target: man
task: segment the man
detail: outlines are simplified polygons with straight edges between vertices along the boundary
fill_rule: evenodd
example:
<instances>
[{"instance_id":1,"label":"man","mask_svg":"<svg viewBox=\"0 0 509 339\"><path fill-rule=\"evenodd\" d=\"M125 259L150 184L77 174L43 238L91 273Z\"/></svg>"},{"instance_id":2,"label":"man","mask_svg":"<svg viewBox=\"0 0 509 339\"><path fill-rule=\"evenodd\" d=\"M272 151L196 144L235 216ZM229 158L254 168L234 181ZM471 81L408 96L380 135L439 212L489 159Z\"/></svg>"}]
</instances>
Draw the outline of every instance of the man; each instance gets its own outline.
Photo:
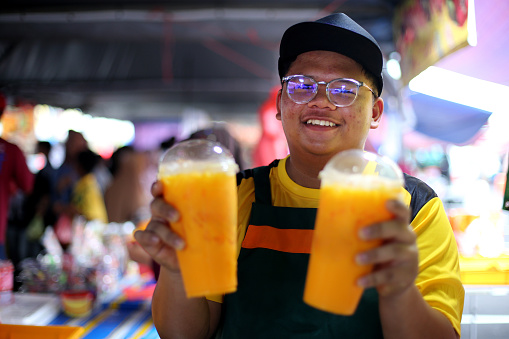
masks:
<instances>
[{"instance_id":1,"label":"man","mask_svg":"<svg viewBox=\"0 0 509 339\"><path fill-rule=\"evenodd\" d=\"M223 297L186 298L174 250L185 247L185 242L172 231L171 224L179 218L178 211L163 202L160 182L153 186L152 218L146 230L135 234L136 239L162 267L153 299L153 319L161 337L208 338L220 331L225 338L459 338L464 291L459 278L457 246L441 202L430 188L415 178L405 175L406 205L393 200L386 207L396 216L391 221L366 227L359 235L363 239L380 239L382 244L376 249L358 254L356 258L359 264L375 263L375 269L371 273L359 279L358 284L375 293L375 298L362 298L364 313L344 317L318 311L302 303L302 294L306 271L275 265L280 257L295 255L274 249L240 248L238 264L238 291ZM279 73L283 86L278 94L276 118L282 122L291 155L266 167L240 173L238 177L239 207L239 244L254 225L280 226L283 221L295 228L312 229L318 200L319 184L318 174L333 155L348 149L363 149L369 129L377 128L383 111L382 90L382 54L376 41L361 27L344 14L333 14L317 21L295 24L284 33L280 46Z\"/></svg>"},{"instance_id":2,"label":"man","mask_svg":"<svg viewBox=\"0 0 509 339\"><path fill-rule=\"evenodd\" d=\"M10 196L19 188L26 194L31 192L33 186L34 176L29 170L23 153L18 146L8 142L0 137L0 260L7 259L5 244L6 238L8 214ZM0 93L0 119L6 107L6 101L3 95Z\"/></svg>"}]
</instances>

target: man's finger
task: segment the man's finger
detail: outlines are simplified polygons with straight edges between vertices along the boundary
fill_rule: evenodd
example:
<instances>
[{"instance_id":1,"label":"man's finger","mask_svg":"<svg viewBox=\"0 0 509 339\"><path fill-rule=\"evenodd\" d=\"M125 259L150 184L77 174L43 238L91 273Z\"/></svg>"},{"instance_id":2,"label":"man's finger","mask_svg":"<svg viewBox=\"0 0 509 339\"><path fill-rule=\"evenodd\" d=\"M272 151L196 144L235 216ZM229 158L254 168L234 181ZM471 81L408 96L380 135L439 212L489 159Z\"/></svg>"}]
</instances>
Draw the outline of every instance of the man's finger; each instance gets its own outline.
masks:
<instances>
[{"instance_id":1,"label":"man's finger","mask_svg":"<svg viewBox=\"0 0 509 339\"><path fill-rule=\"evenodd\" d=\"M378 240L389 239L398 239L398 241L410 244L416 242L416 235L411 226L400 221L394 220L389 221L380 223L364 227L359 230L359 237L364 240L373 240L380 239Z\"/></svg>"},{"instance_id":2,"label":"man's finger","mask_svg":"<svg viewBox=\"0 0 509 339\"><path fill-rule=\"evenodd\" d=\"M154 217L167 220L167 223L176 222L180 218L178 211L171 206L166 203L162 198L157 198L151 201L150 207L151 213Z\"/></svg>"},{"instance_id":3,"label":"man's finger","mask_svg":"<svg viewBox=\"0 0 509 339\"><path fill-rule=\"evenodd\" d=\"M163 186L161 182L161 181L158 180L153 183L151 187L151 194L155 197L162 196L163 192Z\"/></svg>"},{"instance_id":4,"label":"man's finger","mask_svg":"<svg viewBox=\"0 0 509 339\"><path fill-rule=\"evenodd\" d=\"M392 243L364 252L360 253L356 256L356 260L358 264L362 265L371 264L378 264L390 262L395 261L404 261L408 258L411 258L417 256L417 250L416 246L410 246L405 244L399 243Z\"/></svg>"}]
</instances>

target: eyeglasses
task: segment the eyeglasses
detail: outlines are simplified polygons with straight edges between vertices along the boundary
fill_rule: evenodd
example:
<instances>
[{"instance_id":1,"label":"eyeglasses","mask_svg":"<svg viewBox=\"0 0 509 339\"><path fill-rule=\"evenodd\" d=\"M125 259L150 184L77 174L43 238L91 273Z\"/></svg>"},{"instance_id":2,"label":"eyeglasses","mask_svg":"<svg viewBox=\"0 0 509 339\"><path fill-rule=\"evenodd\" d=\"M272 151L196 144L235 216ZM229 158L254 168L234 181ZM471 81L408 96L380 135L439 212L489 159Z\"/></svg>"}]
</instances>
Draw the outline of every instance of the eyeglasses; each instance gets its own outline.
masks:
<instances>
[{"instance_id":1,"label":"eyeglasses","mask_svg":"<svg viewBox=\"0 0 509 339\"><path fill-rule=\"evenodd\" d=\"M311 77L303 75L290 75L282 78L282 83L288 82L286 92L291 100L298 104L304 104L309 102L314 99L318 91L318 85L322 84L326 86L326 93L328 98L331 103L338 107L346 107L352 105L356 98L360 87L365 87L371 91L376 98L377 96L373 90L365 84L354 79L344 78L340 78L329 81L331 82L320 81L318 82Z\"/></svg>"}]
</instances>

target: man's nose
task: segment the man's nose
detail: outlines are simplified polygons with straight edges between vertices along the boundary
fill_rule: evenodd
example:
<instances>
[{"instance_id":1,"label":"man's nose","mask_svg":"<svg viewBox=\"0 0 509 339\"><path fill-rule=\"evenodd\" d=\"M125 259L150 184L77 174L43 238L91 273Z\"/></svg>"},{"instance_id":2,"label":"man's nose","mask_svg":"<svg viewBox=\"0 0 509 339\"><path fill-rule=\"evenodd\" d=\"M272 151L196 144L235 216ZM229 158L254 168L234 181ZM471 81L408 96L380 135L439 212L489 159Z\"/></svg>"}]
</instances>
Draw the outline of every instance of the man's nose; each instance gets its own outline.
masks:
<instances>
[{"instance_id":1,"label":"man's nose","mask_svg":"<svg viewBox=\"0 0 509 339\"><path fill-rule=\"evenodd\" d=\"M334 111L337 107L332 103L330 101L327 95L326 86L327 85L319 83L318 86L317 92L315 96L308 104L309 107L313 107L313 106L321 108L329 108Z\"/></svg>"}]
</instances>

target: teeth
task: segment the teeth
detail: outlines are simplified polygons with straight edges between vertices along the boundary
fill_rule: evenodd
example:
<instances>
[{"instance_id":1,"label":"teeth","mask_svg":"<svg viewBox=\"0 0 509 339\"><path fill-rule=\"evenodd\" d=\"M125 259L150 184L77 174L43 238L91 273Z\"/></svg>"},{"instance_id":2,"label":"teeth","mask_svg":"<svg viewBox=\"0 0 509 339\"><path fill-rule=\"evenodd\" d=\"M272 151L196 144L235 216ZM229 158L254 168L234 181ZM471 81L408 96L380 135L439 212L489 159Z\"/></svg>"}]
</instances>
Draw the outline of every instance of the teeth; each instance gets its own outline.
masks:
<instances>
[{"instance_id":1,"label":"teeth","mask_svg":"<svg viewBox=\"0 0 509 339\"><path fill-rule=\"evenodd\" d=\"M332 127L336 126L336 124L328 121L315 119L311 119L307 121L307 124L317 125L324 126Z\"/></svg>"}]
</instances>

